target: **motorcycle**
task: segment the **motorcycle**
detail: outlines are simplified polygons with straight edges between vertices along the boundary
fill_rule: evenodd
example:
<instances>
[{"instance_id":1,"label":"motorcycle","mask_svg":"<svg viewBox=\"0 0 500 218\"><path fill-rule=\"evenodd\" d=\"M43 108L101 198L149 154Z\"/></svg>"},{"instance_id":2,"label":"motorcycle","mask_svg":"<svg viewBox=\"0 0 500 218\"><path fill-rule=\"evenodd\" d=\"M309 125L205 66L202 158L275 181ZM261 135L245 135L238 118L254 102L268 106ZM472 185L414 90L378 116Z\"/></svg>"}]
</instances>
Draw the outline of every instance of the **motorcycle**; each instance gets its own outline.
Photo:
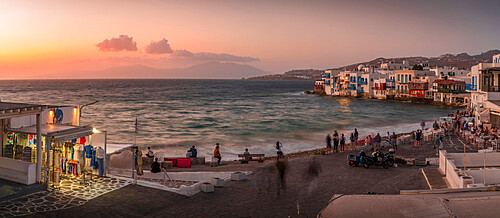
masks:
<instances>
[{"instance_id":1,"label":"motorcycle","mask_svg":"<svg viewBox=\"0 0 500 218\"><path fill-rule=\"evenodd\" d=\"M395 160L393 155L395 152L395 151L392 147L390 150L389 148L389 153L384 155L387 161L389 166L392 167L394 166Z\"/></svg>"},{"instance_id":2,"label":"motorcycle","mask_svg":"<svg viewBox=\"0 0 500 218\"><path fill-rule=\"evenodd\" d=\"M358 167L360 163L361 165L363 161L363 159L365 156L365 152L361 150L360 155L352 155L350 153L347 157L349 166L353 166Z\"/></svg>"},{"instance_id":3,"label":"motorcycle","mask_svg":"<svg viewBox=\"0 0 500 218\"><path fill-rule=\"evenodd\" d=\"M387 156L382 154L381 152L376 152L375 155L369 156L365 156L362 163L364 168L368 168L371 166L381 166L385 169L387 169L390 167ZM393 161L392 162L393 164Z\"/></svg>"}]
</instances>

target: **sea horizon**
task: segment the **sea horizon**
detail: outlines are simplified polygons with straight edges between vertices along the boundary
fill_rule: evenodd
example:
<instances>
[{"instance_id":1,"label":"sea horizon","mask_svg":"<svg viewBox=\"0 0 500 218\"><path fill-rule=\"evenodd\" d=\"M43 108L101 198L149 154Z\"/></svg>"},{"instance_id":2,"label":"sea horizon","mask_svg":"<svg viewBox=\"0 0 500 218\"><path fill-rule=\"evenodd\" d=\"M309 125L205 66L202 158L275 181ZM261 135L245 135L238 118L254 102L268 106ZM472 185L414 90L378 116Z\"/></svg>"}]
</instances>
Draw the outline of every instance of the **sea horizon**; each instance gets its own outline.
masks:
<instances>
[{"instance_id":1,"label":"sea horizon","mask_svg":"<svg viewBox=\"0 0 500 218\"><path fill-rule=\"evenodd\" d=\"M86 107L82 111L81 124L93 124L95 128L108 131L108 144L134 144L134 121L138 118L139 130L137 136L137 145L144 147L152 147L160 156L184 156L189 147L193 145L197 146L201 156L210 157L215 143L220 143L224 160L233 160L247 147L251 152L273 155L276 141L282 142L286 153L322 148L326 134L332 134L334 130L347 134L358 128L361 136L379 133L384 136L387 131L400 133L410 129L417 129L422 119L429 122L456 110L452 107L366 99L331 97L322 97L304 94L304 90L312 90L313 81L295 81L211 79L102 79L73 80L20 80L13 82L0 81L0 89L4 94L1 101L25 102L56 105L81 105L95 101L100 103Z\"/></svg>"}]
</instances>

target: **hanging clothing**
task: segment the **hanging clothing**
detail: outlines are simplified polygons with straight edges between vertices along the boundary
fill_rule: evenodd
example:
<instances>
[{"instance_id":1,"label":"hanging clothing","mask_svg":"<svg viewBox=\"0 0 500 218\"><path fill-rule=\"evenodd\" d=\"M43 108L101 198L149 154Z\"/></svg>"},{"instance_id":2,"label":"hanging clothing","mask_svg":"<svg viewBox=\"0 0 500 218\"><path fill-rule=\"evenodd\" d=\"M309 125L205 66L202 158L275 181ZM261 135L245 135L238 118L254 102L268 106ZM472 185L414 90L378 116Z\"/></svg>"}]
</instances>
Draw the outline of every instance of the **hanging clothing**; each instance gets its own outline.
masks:
<instances>
[{"instance_id":1,"label":"hanging clothing","mask_svg":"<svg viewBox=\"0 0 500 218\"><path fill-rule=\"evenodd\" d=\"M137 169L137 175L141 176L143 175L142 164L142 152L139 150L138 149L137 156L137 166L136 171Z\"/></svg>"},{"instance_id":2,"label":"hanging clothing","mask_svg":"<svg viewBox=\"0 0 500 218\"><path fill-rule=\"evenodd\" d=\"M85 146L84 146L82 154L82 158L91 158L92 156L92 152L93 148L92 145L87 145Z\"/></svg>"},{"instance_id":3,"label":"hanging clothing","mask_svg":"<svg viewBox=\"0 0 500 218\"><path fill-rule=\"evenodd\" d=\"M92 167L93 165L93 169L96 169L94 170L98 169L97 162L96 150L92 148L91 164Z\"/></svg>"}]
</instances>

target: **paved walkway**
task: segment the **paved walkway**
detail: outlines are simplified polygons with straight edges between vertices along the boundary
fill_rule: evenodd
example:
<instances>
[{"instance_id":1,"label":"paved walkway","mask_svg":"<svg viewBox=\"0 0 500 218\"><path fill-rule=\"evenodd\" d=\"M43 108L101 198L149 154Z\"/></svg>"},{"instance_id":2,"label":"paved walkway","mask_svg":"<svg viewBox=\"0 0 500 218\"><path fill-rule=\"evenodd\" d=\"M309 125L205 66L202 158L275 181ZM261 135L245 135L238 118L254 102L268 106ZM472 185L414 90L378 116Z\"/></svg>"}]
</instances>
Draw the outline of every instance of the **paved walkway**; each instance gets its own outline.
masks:
<instances>
[{"instance_id":1,"label":"paved walkway","mask_svg":"<svg viewBox=\"0 0 500 218\"><path fill-rule=\"evenodd\" d=\"M497 205L500 204L500 197L497 192L471 192L467 193L432 194L410 195L348 195L336 196L320 213L319 217L416 217L498 217L500 209ZM352 205L364 205L359 208Z\"/></svg>"},{"instance_id":2,"label":"paved walkway","mask_svg":"<svg viewBox=\"0 0 500 218\"><path fill-rule=\"evenodd\" d=\"M434 189L447 189L448 187L445 181L445 179L444 175L439 172L438 168L425 167L423 170L433 190Z\"/></svg>"},{"instance_id":3,"label":"paved walkway","mask_svg":"<svg viewBox=\"0 0 500 218\"><path fill-rule=\"evenodd\" d=\"M81 184L79 179L61 179L60 188L55 190L39 192L7 201L0 202L0 217L24 216L34 213L44 212L65 209L85 204L88 201L99 196L126 186L130 183L126 181L113 178L97 178L89 185Z\"/></svg>"}]
</instances>

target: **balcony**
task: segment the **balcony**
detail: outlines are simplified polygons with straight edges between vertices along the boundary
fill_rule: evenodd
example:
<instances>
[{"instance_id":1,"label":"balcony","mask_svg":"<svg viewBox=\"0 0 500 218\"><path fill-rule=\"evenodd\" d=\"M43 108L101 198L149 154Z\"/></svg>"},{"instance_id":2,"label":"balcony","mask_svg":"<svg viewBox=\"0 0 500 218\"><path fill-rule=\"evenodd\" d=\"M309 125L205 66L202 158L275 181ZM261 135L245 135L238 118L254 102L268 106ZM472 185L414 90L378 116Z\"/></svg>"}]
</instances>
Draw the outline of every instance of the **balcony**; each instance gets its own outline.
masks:
<instances>
[{"instance_id":1,"label":"balcony","mask_svg":"<svg viewBox=\"0 0 500 218\"><path fill-rule=\"evenodd\" d=\"M469 91L477 91L477 85L466 84L466 90Z\"/></svg>"},{"instance_id":2,"label":"balcony","mask_svg":"<svg viewBox=\"0 0 500 218\"><path fill-rule=\"evenodd\" d=\"M364 89L362 88L358 88L356 91L359 93L364 93Z\"/></svg>"},{"instance_id":3,"label":"balcony","mask_svg":"<svg viewBox=\"0 0 500 218\"><path fill-rule=\"evenodd\" d=\"M395 79L386 79L386 83L393 82L395 82Z\"/></svg>"},{"instance_id":4,"label":"balcony","mask_svg":"<svg viewBox=\"0 0 500 218\"><path fill-rule=\"evenodd\" d=\"M356 90L356 86L352 85L347 88L350 90Z\"/></svg>"},{"instance_id":5,"label":"balcony","mask_svg":"<svg viewBox=\"0 0 500 218\"><path fill-rule=\"evenodd\" d=\"M465 93L465 90L459 90L447 89L440 88L432 90L435 91L439 93L451 93L456 94L461 93Z\"/></svg>"},{"instance_id":6,"label":"balcony","mask_svg":"<svg viewBox=\"0 0 500 218\"><path fill-rule=\"evenodd\" d=\"M374 90L386 90L386 85L384 84L379 84L381 85L377 85L372 88Z\"/></svg>"},{"instance_id":7,"label":"balcony","mask_svg":"<svg viewBox=\"0 0 500 218\"><path fill-rule=\"evenodd\" d=\"M358 84L365 84L366 86L367 82L367 79L359 78L358 80Z\"/></svg>"}]
</instances>

